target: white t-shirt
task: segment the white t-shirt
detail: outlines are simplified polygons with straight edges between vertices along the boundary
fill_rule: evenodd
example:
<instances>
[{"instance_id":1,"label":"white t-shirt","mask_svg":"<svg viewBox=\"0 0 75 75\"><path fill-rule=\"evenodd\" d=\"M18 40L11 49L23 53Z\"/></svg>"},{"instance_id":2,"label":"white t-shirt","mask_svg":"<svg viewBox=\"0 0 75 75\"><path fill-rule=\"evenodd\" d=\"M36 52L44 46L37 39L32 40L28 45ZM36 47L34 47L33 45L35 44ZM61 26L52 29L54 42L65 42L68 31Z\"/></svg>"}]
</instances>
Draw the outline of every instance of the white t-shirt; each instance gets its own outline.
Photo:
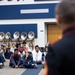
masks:
<instances>
[{"instance_id":1,"label":"white t-shirt","mask_svg":"<svg viewBox=\"0 0 75 75\"><path fill-rule=\"evenodd\" d=\"M39 61L42 60L42 54L40 50L38 51L40 52L36 52L35 49L32 53L34 62L35 61Z\"/></svg>"},{"instance_id":2,"label":"white t-shirt","mask_svg":"<svg viewBox=\"0 0 75 75\"><path fill-rule=\"evenodd\" d=\"M16 49L16 46L15 48L11 48L10 51L14 53L14 49Z\"/></svg>"}]
</instances>

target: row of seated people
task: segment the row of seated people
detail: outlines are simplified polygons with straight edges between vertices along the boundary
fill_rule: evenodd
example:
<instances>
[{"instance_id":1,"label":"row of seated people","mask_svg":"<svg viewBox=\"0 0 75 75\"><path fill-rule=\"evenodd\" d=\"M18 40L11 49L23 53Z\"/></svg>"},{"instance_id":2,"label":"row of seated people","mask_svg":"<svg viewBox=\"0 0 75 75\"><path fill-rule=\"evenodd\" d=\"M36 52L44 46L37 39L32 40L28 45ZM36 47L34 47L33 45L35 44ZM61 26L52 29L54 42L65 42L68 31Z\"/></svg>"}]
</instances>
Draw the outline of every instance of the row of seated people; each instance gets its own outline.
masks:
<instances>
[{"instance_id":1,"label":"row of seated people","mask_svg":"<svg viewBox=\"0 0 75 75\"><path fill-rule=\"evenodd\" d=\"M14 49L16 49L17 48L19 52L21 48L22 49L25 50L23 51L27 50L32 52L34 50L33 45L32 41L31 43L30 41L29 46L25 43L27 42L24 42L22 43L18 41L15 45L15 43L12 43L12 45L10 47L6 45L6 43L5 42L0 44L0 56L2 54L4 58L5 61L5 57L7 59L9 59L12 53L14 53Z\"/></svg>"},{"instance_id":2,"label":"row of seated people","mask_svg":"<svg viewBox=\"0 0 75 75\"><path fill-rule=\"evenodd\" d=\"M8 48L7 51L4 53L4 54L0 54L0 67L2 67L4 65L4 61L6 57L8 59L10 58L9 66L17 68L16 67L27 67L27 68L37 68L37 64L41 64L44 60L45 57L44 55L46 55L46 53L48 49L47 49L47 47L46 47L46 52L44 54L40 50L39 46L37 45L35 47L34 51L32 47L32 43L30 43L31 44L31 47L26 49L26 43L24 41L22 45L18 46L18 48L16 48L15 46L13 48L10 49ZM0 49L0 53L1 53L2 50ZM5 53L5 56L4 56ZM4 48L5 49L5 47ZM11 49L13 49L11 50ZM25 45L24 44L25 44ZM25 47L24 47L25 46ZM42 59L43 59L43 60Z\"/></svg>"},{"instance_id":3,"label":"row of seated people","mask_svg":"<svg viewBox=\"0 0 75 75\"><path fill-rule=\"evenodd\" d=\"M27 51L25 51L25 55L19 54L18 53L18 49L15 49L14 52L15 53L11 55L9 65L10 66L14 68L19 68L17 67L23 68L21 67L30 68L37 68L36 62L33 61L33 58L31 54Z\"/></svg>"}]
</instances>

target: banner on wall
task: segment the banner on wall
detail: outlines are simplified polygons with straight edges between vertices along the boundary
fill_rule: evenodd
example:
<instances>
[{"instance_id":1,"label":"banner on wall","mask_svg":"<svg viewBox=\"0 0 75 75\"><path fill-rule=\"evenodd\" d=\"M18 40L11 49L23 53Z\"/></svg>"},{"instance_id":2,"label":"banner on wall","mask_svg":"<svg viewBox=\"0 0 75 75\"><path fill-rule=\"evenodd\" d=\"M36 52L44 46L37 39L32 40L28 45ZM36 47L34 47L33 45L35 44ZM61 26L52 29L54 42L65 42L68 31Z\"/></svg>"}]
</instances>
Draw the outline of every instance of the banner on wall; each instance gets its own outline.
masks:
<instances>
[{"instance_id":1,"label":"banner on wall","mask_svg":"<svg viewBox=\"0 0 75 75\"><path fill-rule=\"evenodd\" d=\"M59 0L33 0L36 1L61 1Z\"/></svg>"},{"instance_id":2,"label":"banner on wall","mask_svg":"<svg viewBox=\"0 0 75 75\"><path fill-rule=\"evenodd\" d=\"M23 0L15 0L18 1L25 1ZM14 1L12 0L6 0L9 1ZM0 0L0 1L4 1L5 0Z\"/></svg>"},{"instance_id":3,"label":"banner on wall","mask_svg":"<svg viewBox=\"0 0 75 75\"><path fill-rule=\"evenodd\" d=\"M37 35L37 24L3 24L5 25L0 25L0 32L4 32L5 35L8 31L9 32L11 33L11 37L13 37L14 32L19 32L21 36L21 34L22 32L26 32L28 38L28 33L32 31L33 33L34 31L35 37L35 38L39 37Z\"/></svg>"},{"instance_id":4,"label":"banner on wall","mask_svg":"<svg viewBox=\"0 0 75 75\"><path fill-rule=\"evenodd\" d=\"M57 3L51 3L53 4L47 3L49 4L45 3L47 4L35 4L21 5L12 5L0 6L0 11L1 9L0 14L0 20L3 20L6 19L4 20L9 19L38 19L51 18L55 18L55 7ZM12 14L12 12L13 12L13 13Z\"/></svg>"},{"instance_id":5,"label":"banner on wall","mask_svg":"<svg viewBox=\"0 0 75 75\"><path fill-rule=\"evenodd\" d=\"M0 6L7 5L11 5L24 4L29 4L30 2L30 5L33 1L34 3L34 0L0 0Z\"/></svg>"}]
</instances>

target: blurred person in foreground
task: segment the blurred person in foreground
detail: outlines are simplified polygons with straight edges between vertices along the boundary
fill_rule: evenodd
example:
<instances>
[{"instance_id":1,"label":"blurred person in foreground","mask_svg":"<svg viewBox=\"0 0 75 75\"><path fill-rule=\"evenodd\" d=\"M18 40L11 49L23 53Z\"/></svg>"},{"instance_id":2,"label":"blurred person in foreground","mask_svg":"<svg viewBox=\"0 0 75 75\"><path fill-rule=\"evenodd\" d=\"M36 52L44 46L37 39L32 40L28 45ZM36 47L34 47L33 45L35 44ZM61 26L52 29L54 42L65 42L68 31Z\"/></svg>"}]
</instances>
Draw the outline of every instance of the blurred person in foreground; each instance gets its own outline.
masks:
<instances>
[{"instance_id":1,"label":"blurred person in foreground","mask_svg":"<svg viewBox=\"0 0 75 75\"><path fill-rule=\"evenodd\" d=\"M52 45L52 50L49 50L48 54L46 58L45 68L44 73L44 75L75 75L75 0L62 0L58 5L57 3L56 10L56 14L57 24L61 27L63 34L62 40L61 38L59 41Z\"/></svg>"}]
</instances>

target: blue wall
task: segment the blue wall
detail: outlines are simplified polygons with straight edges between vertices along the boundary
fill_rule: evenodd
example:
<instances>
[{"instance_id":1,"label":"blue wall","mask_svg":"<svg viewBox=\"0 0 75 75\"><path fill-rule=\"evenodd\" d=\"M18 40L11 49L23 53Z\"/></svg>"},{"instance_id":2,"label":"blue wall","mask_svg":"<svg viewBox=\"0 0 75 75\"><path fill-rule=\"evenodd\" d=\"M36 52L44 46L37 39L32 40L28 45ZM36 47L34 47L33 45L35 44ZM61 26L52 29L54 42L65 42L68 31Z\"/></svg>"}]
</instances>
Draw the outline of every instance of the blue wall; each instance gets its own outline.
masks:
<instances>
[{"instance_id":1,"label":"blue wall","mask_svg":"<svg viewBox=\"0 0 75 75\"><path fill-rule=\"evenodd\" d=\"M0 6L0 20L5 19L37 19L40 18L38 19L45 18L55 18L55 9L56 3L51 4L49 3L45 4L35 4L21 5L10 5ZM25 14L21 14L20 11L22 9L49 9L49 13L37 13Z\"/></svg>"},{"instance_id":2,"label":"blue wall","mask_svg":"<svg viewBox=\"0 0 75 75\"><path fill-rule=\"evenodd\" d=\"M27 34L31 31L33 31L35 34L35 38L37 38L37 24L11 24L9 25L0 25L0 32L4 32L6 35L6 32L10 32L13 38L13 36L14 32L18 31L21 35L22 32L26 32Z\"/></svg>"}]
</instances>

